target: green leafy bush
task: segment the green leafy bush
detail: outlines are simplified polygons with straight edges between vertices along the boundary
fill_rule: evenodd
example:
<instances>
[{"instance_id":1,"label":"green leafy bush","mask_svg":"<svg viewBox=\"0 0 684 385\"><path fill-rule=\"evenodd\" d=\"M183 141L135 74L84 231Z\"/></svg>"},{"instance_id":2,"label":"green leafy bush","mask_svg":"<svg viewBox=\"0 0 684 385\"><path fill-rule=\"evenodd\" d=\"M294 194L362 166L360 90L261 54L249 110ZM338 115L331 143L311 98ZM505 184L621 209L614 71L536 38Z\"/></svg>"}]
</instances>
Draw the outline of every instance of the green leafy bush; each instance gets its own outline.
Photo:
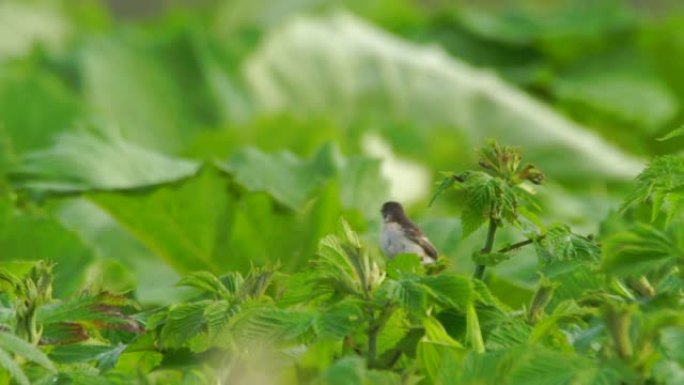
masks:
<instances>
[{"instance_id":1,"label":"green leafy bush","mask_svg":"<svg viewBox=\"0 0 684 385\"><path fill-rule=\"evenodd\" d=\"M0 3L0 384L265 384L678 385L684 383L683 250L684 159L681 152L683 111L684 9L675 2L575 1L536 2L362 1L239 0L221 1L141 1L5 0ZM387 200L401 201L441 254L436 263L424 266L414 254L387 259L378 251L379 207Z\"/></svg>"}]
</instances>

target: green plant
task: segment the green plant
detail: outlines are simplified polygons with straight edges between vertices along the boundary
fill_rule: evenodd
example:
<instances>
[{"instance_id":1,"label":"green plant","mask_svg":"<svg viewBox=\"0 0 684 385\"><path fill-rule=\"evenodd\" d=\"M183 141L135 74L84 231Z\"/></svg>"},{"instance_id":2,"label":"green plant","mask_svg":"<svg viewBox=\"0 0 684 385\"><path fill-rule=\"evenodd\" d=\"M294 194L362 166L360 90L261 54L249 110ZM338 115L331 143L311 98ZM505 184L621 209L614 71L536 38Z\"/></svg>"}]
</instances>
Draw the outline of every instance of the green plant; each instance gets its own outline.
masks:
<instances>
[{"instance_id":1,"label":"green plant","mask_svg":"<svg viewBox=\"0 0 684 385\"><path fill-rule=\"evenodd\" d=\"M143 309L126 296L103 292L84 292L64 301L52 298L53 266L46 262L6 264L0 271L2 295L0 364L7 373L0 381L78 383L97 381L104 384L219 383L244 384L262 381L287 384L427 383L500 384L675 384L682 368L684 317L677 308L682 302L682 246L680 202L684 168L680 157L657 158L637 179L637 184L620 211L611 215L603 224L599 240L575 234L565 225L542 226L542 222L523 209L533 203L521 183L525 180L540 183L542 174L533 166L520 168L517 150L491 143L481 153L481 166L487 169L451 176L438 188L437 195L452 185L468 204L462 215L465 227L473 230L487 222L486 247L474 257L479 266L495 266L523 247L532 245L541 277L527 307L512 308L491 293L483 276L470 277L447 270L427 273L416 255L400 255L388 262L367 246L343 219L337 232L322 238L309 268L293 273L281 272L277 265L253 268L246 274L231 272L219 276L201 271L185 275L177 284L193 291L188 300L162 307ZM531 231L525 240L497 248L492 233L505 224Z\"/></svg>"}]
</instances>

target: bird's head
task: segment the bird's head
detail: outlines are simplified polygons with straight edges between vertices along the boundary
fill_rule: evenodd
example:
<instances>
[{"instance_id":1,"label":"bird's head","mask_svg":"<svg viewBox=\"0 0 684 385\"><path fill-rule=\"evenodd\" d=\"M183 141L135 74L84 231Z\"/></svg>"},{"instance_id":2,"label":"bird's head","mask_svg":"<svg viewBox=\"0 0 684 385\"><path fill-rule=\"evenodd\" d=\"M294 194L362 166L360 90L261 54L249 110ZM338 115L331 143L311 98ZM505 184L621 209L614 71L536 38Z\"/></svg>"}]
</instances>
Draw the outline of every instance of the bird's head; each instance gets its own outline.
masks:
<instances>
[{"instance_id":1,"label":"bird's head","mask_svg":"<svg viewBox=\"0 0 684 385\"><path fill-rule=\"evenodd\" d=\"M391 222L395 222L405 217L404 209L400 203L392 201L390 201L383 204L381 211L382 217L384 222L387 223Z\"/></svg>"}]
</instances>

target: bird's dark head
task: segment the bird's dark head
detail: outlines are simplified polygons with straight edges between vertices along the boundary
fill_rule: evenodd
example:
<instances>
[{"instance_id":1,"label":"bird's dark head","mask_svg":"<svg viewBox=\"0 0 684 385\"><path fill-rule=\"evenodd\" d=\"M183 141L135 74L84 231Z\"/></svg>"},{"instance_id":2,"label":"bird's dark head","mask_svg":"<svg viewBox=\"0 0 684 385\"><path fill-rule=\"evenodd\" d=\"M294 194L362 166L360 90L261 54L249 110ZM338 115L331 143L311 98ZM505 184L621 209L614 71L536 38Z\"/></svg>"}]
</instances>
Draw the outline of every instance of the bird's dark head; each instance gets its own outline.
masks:
<instances>
[{"instance_id":1,"label":"bird's dark head","mask_svg":"<svg viewBox=\"0 0 684 385\"><path fill-rule=\"evenodd\" d=\"M381 212L384 222L398 222L404 219L405 217L404 209L400 203L392 201L384 203L382 207Z\"/></svg>"}]
</instances>

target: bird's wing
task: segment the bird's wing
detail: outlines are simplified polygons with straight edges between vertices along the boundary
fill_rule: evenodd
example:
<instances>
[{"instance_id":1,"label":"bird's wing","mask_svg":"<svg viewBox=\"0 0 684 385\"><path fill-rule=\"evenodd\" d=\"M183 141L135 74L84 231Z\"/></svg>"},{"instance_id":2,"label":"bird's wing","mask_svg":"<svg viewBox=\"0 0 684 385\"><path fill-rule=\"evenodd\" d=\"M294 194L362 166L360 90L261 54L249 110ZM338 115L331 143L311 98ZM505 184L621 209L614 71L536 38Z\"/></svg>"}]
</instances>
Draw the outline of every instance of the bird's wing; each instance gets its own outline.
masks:
<instances>
[{"instance_id":1,"label":"bird's wing","mask_svg":"<svg viewBox=\"0 0 684 385\"><path fill-rule=\"evenodd\" d=\"M426 236L422 232L419 228L412 223L405 227L405 232L407 237L414 242L420 246L428 256L434 260L437 260L438 253L435 248Z\"/></svg>"}]
</instances>

